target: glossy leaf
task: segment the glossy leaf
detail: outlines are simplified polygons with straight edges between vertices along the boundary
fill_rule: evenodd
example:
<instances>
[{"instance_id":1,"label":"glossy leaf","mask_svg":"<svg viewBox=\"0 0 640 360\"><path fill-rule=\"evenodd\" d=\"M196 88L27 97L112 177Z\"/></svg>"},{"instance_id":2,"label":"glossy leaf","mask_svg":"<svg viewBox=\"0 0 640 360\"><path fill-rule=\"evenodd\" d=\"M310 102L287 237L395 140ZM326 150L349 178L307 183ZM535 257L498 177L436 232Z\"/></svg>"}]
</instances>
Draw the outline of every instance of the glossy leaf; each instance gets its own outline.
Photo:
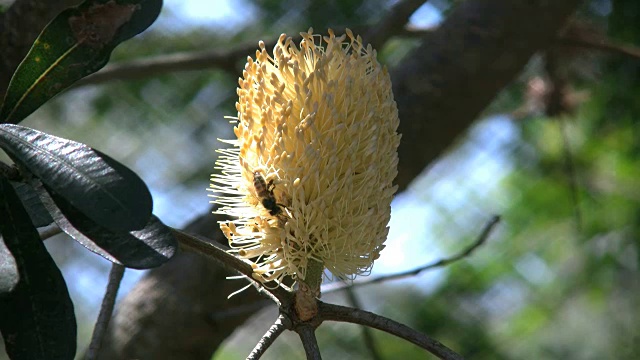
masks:
<instances>
[{"instance_id":1,"label":"glossy leaf","mask_svg":"<svg viewBox=\"0 0 640 360\"><path fill-rule=\"evenodd\" d=\"M113 231L129 231L142 229L147 223L152 211L152 199L148 189L144 183L134 172L110 157L81 143L53 136L33 129L11 124L0 124L0 146L18 162L22 164L46 185L99 225Z\"/></svg>"},{"instance_id":2,"label":"glossy leaf","mask_svg":"<svg viewBox=\"0 0 640 360\"><path fill-rule=\"evenodd\" d=\"M110 261L130 268L145 269L159 266L171 258L177 250L177 242L169 228L153 215L143 230L128 232L113 232L97 224L61 197L41 186L37 190L45 206L52 215L58 226L65 232L88 249Z\"/></svg>"},{"instance_id":3,"label":"glossy leaf","mask_svg":"<svg viewBox=\"0 0 640 360\"><path fill-rule=\"evenodd\" d=\"M63 11L47 26L36 40L29 52L16 71L10 83L0 114L0 122L18 123L51 98L78 80L97 71L107 63L114 48L122 42L142 32L154 22L158 15L162 6L162 0L87 0L78 6Z\"/></svg>"},{"instance_id":4,"label":"glossy leaf","mask_svg":"<svg viewBox=\"0 0 640 360\"><path fill-rule=\"evenodd\" d=\"M0 296L0 327L5 343L6 351L12 360L22 359L73 359L76 351L76 324L73 306L65 283L60 271L48 253L20 200L11 185L6 179L0 178L0 229L7 249L13 255L19 274L19 281L11 291Z\"/></svg>"},{"instance_id":5,"label":"glossy leaf","mask_svg":"<svg viewBox=\"0 0 640 360\"><path fill-rule=\"evenodd\" d=\"M37 193L27 184L18 182L11 182L12 185L17 194L28 213L34 226L39 227L43 227L53 223L53 219L40 200Z\"/></svg>"}]
</instances>

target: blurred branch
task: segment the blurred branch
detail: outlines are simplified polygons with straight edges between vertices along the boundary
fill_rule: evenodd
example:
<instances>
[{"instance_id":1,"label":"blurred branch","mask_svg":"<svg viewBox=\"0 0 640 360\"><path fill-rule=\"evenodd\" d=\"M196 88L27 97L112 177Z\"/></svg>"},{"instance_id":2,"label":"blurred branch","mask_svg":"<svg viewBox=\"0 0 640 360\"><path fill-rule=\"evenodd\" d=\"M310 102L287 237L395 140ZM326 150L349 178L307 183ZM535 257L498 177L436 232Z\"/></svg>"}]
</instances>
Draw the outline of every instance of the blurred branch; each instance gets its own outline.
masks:
<instances>
[{"instance_id":1,"label":"blurred branch","mask_svg":"<svg viewBox=\"0 0 640 360\"><path fill-rule=\"evenodd\" d=\"M141 358L146 359L168 360L172 359L191 360L211 359L212 355L224 341L260 307L253 305L261 301L265 304L272 304L271 300L267 300L258 292L250 289L234 296L230 301L227 296L235 291L248 280L230 281L226 277L238 275L237 271L229 271L217 261L212 261L212 257L193 251L179 251L175 256L162 266L149 270L123 298L119 303L116 313L109 328L109 334L99 358L104 360ZM194 233L208 236L205 241L221 245L221 253L225 250L226 239L220 230L217 222L227 219L209 213L187 224L185 231L190 235ZM246 312L225 312L236 307L251 307L254 311ZM212 316L213 311L226 314L222 316ZM181 245L182 250L187 249L183 241Z\"/></svg>"},{"instance_id":2,"label":"blurred branch","mask_svg":"<svg viewBox=\"0 0 640 360\"><path fill-rule=\"evenodd\" d=\"M77 82L74 87L93 85L116 80L130 80L141 79L173 72L213 69L221 69L234 74L241 70L238 63L248 55L254 54L256 47L257 41L230 49L199 52L189 52L158 56L121 63L110 64L100 71ZM8 31L5 36L21 34L20 39L4 39L8 43L20 43L25 48L20 51L5 52L5 54L18 54L16 60L4 55L2 61L8 63L1 69L9 75L13 72L43 27L59 12L71 4L78 3L78 0L61 0L48 2L33 0L17 0L4 16L5 22L0 17L0 30L4 23L11 31L16 27L16 32ZM376 48L382 45L392 36L400 32L413 12L427 1L403 0L395 4L383 19L373 26L362 32L366 34L364 38ZM29 23L25 20L33 20L32 26L26 27L32 32L27 32L17 29ZM0 79L0 89L6 89L9 79ZM265 42L268 48L275 46L276 40ZM14 23L18 17L22 20L18 23ZM299 35L292 38L299 40ZM36 7L42 11L35 11ZM23 16L26 12L30 16ZM0 48L7 49L6 45Z\"/></svg>"},{"instance_id":3,"label":"blurred branch","mask_svg":"<svg viewBox=\"0 0 640 360\"><path fill-rule=\"evenodd\" d=\"M94 74L87 76L72 86L75 88L90 85L96 85L111 81L122 80L137 80L174 72L219 69L235 74L242 70L240 63L245 56L255 53L257 41L249 44L242 45L230 50L218 50L198 52L186 52L152 57L108 65L103 69ZM406 0L396 4L391 10L389 15L381 20L378 24L369 28L364 36L365 42L372 44L373 48L379 49L389 38L395 35L401 35L411 37L418 37L433 33L436 29L407 30L403 28L410 15L422 4L427 1ZM561 35L554 41L558 44L566 46L578 46L616 53L636 59L640 59L640 48L627 45L617 45L606 39L591 39L566 35ZM274 48L276 41L265 42L267 48ZM299 35L292 38L298 39Z\"/></svg>"},{"instance_id":4,"label":"blurred branch","mask_svg":"<svg viewBox=\"0 0 640 360\"><path fill-rule=\"evenodd\" d=\"M374 49L380 49L389 38L395 34L400 33L408 22L411 15L420 7L428 1L424 0L402 0L397 2L386 12L386 16L379 21L376 25L369 28L363 37L366 42L371 44Z\"/></svg>"},{"instance_id":5,"label":"blurred branch","mask_svg":"<svg viewBox=\"0 0 640 360\"><path fill-rule=\"evenodd\" d=\"M442 154L457 137L463 134L495 97L497 93L517 76L535 53L551 44L581 1L571 0L553 2L540 0L514 0L506 2L501 0L467 0L460 3L437 29L420 36L421 43L404 58L401 64L391 71L394 95L398 106L402 139L399 150L399 170L396 180L401 190L424 170L424 165L429 164Z\"/></svg>"},{"instance_id":6,"label":"blurred branch","mask_svg":"<svg viewBox=\"0 0 640 360\"><path fill-rule=\"evenodd\" d=\"M279 315L279 316L275 322L265 334L254 348L250 354L248 355L247 360L255 360L259 359L274 342L286 329L290 328L290 324L284 325L288 322L283 315Z\"/></svg>"},{"instance_id":7,"label":"blurred branch","mask_svg":"<svg viewBox=\"0 0 640 360\"><path fill-rule=\"evenodd\" d=\"M494 216L488 221L480 234L472 244L459 253L451 257L441 259L432 263L407 271L373 278L348 285L340 282L339 285L334 287L328 286L323 289L323 294L339 291L348 288L358 287L408 277L415 276L424 271L445 266L470 256L475 250L485 243L494 228L500 222L500 216Z\"/></svg>"},{"instance_id":8,"label":"blurred branch","mask_svg":"<svg viewBox=\"0 0 640 360\"><path fill-rule=\"evenodd\" d=\"M598 50L623 55L636 60L640 60L640 48L625 44L615 44L610 39L598 37L591 38L582 36L560 35L556 41L558 44L566 46L574 46Z\"/></svg>"},{"instance_id":9,"label":"blurred branch","mask_svg":"<svg viewBox=\"0 0 640 360\"><path fill-rule=\"evenodd\" d=\"M557 36L554 41L554 45L577 47L602 51L625 56L636 60L640 60L640 48L629 44L617 44L611 39L600 36L590 36L562 33ZM415 38L421 37L433 33L437 28L403 29L396 34L404 37Z\"/></svg>"},{"instance_id":10,"label":"blurred branch","mask_svg":"<svg viewBox=\"0 0 640 360\"><path fill-rule=\"evenodd\" d=\"M158 56L131 61L107 65L104 69L84 78L72 86L75 88L88 85L94 85L110 81L119 80L131 80L142 79L173 72L202 70L211 69L221 69L236 74L240 68L236 66L237 62L248 55L254 53L257 48L256 44L246 45L227 51L221 51L189 52ZM272 42L269 46L274 46L276 42Z\"/></svg>"},{"instance_id":11,"label":"blurred branch","mask_svg":"<svg viewBox=\"0 0 640 360\"><path fill-rule=\"evenodd\" d=\"M125 267L121 265L113 263L111 269L107 286L97 321L96 322L90 344L85 357L88 360L93 360L97 359L101 346L110 322L112 316L117 295L125 271Z\"/></svg>"},{"instance_id":12,"label":"blurred branch","mask_svg":"<svg viewBox=\"0 0 640 360\"><path fill-rule=\"evenodd\" d=\"M242 68L238 66L240 61L255 53L258 41L254 41L231 49L196 52L188 52L159 56L107 65L104 69L77 82L74 87L93 85L115 80L136 80L173 72L213 69L220 69L233 74L240 72ZM423 4L428 1L422 0L403 0L396 3L376 25L363 29L352 29L358 33L365 33L364 42L371 43L374 48L379 48L391 37L401 32L412 14ZM273 48L276 44L277 39L265 42L267 49ZM292 37L297 43L301 38L298 34ZM334 29L338 34L345 29Z\"/></svg>"},{"instance_id":13,"label":"blurred branch","mask_svg":"<svg viewBox=\"0 0 640 360\"><path fill-rule=\"evenodd\" d=\"M436 340L432 339L426 335L412 329L405 325L395 321L373 313L361 310L320 302L319 305L319 317L320 321L336 321L347 322L375 328L396 336L417 345L435 355L440 359L451 360L462 360L463 357Z\"/></svg>"},{"instance_id":14,"label":"blurred branch","mask_svg":"<svg viewBox=\"0 0 640 360\"><path fill-rule=\"evenodd\" d=\"M315 329L312 325L308 324L304 324L295 329L302 342L306 355L306 360L321 360L321 356L320 351L315 334Z\"/></svg>"}]
</instances>

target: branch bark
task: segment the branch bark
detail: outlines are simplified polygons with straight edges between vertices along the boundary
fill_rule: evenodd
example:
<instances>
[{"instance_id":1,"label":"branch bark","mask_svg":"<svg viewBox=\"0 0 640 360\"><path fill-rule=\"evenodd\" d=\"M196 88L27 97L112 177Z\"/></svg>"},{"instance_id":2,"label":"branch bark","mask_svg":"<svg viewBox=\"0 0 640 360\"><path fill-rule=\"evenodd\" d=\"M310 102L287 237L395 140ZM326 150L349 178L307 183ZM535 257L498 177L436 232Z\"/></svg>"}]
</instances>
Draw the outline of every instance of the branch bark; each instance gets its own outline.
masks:
<instances>
[{"instance_id":1,"label":"branch bark","mask_svg":"<svg viewBox=\"0 0 640 360\"><path fill-rule=\"evenodd\" d=\"M463 357L458 354L439 342L405 325L373 313L357 309L319 302L319 316L321 321L337 321L353 323L377 329L399 337L423 348L441 359L448 360L463 360Z\"/></svg>"},{"instance_id":2,"label":"branch bark","mask_svg":"<svg viewBox=\"0 0 640 360\"><path fill-rule=\"evenodd\" d=\"M391 73L400 119L400 131L403 135L399 151L399 173L396 180L402 190L429 164L444 152L455 139L465 131L504 86L509 84L535 53L548 47L581 1L575 0L556 1L496 0L466 0L452 12L438 29L424 35L422 43Z\"/></svg>"},{"instance_id":3,"label":"branch bark","mask_svg":"<svg viewBox=\"0 0 640 360\"><path fill-rule=\"evenodd\" d=\"M256 360L261 358L261 357L275 341L288 327L286 324L289 321L281 314L276 321L265 334L254 348L247 358L247 360Z\"/></svg>"}]
</instances>

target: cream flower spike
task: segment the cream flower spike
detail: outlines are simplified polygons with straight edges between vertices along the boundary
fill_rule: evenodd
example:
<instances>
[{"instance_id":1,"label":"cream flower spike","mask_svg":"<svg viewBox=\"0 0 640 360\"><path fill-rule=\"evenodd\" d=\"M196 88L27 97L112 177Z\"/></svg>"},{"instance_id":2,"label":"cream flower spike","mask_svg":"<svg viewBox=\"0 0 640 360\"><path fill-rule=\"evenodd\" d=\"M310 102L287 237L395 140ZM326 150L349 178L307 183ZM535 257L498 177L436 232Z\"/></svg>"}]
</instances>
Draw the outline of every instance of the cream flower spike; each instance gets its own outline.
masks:
<instances>
[{"instance_id":1,"label":"cream flower spike","mask_svg":"<svg viewBox=\"0 0 640 360\"><path fill-rule=\"evenodd\" d=\"M397 174L399 135L397 131L399 121L388 72L376 59L376 52L370 45L365 48L360 37L355 37L350 30L338 38L331 29L328 36L315 35L310 28L297 48L291 38L282 33L270 56L261 40L255 59L248 57L238 89L237 124L234 129L237 139L223 141L232 144L231 148L218 150L221 154L216 164L221 173L212 175L210 190L220 213L232 216L235 220L221 223L221 227L235 253L253 265L254 278L262 282L273 280L279 283L285 275L304 281L309 263L320 263L334 275L342 279L369 273L374 260L378 258L388 234L392 198L397 189L392 183Z\"/></svg>"}]
</instances>

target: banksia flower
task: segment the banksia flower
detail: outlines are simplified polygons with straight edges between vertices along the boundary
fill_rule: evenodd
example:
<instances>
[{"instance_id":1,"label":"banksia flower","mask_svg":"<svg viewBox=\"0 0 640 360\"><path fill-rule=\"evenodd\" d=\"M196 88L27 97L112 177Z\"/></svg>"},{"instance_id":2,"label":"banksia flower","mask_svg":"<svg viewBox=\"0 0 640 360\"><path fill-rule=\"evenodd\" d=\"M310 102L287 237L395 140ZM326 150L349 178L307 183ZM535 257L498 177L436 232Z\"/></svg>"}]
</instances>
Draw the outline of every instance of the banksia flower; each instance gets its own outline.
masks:
<instances>
[{"instance_id":1,"label":"banksia flower","mask_svg":"<svg viewBox=\"0 0 640 360\"><path fill-rule=\"evenodd\" d=\"M365 48L360 37L356 37L349 31L338 37L329 29L329 36L313 35L311 30L303 34L299 46L282 34L271 56L261 41L255 59L249 57L242 77L239 81L236 125L234 131L237 139L224 141L233 146L219 151L221 155L217 164L222 173L213 175L210 189L215 203L220 205L218 212L232 216L235 220L222 223L221 227L237 256L252 262L255 278L260 281L281 280L285 275L304 281L310 262L320 263L338 278L349 278L368 273L383 247L387 236L391 200L397 188L392 182L397 174L399 135L396 131L399 124L397 111L387 70L378 63L375 52L370 45Z\"/></svg>"}]
</instances>

